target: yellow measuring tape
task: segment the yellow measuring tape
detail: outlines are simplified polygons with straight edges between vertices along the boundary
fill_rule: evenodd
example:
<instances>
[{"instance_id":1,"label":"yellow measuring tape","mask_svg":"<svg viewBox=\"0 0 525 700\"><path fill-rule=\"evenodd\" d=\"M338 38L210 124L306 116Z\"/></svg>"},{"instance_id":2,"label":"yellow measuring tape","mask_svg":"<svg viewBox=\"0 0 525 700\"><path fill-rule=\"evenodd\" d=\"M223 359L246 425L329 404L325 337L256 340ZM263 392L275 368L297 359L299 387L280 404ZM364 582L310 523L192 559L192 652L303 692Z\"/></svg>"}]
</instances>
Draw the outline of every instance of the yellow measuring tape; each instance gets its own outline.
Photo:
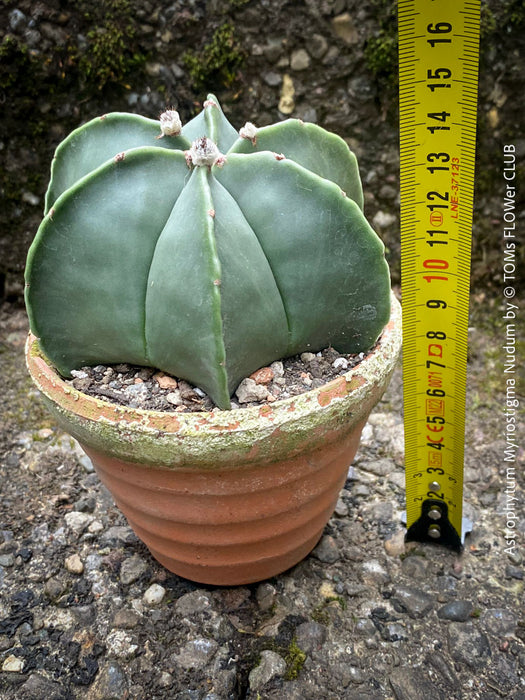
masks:
<instances>
[{"instance_id":1,"label":"yellow measuring tape","mask_svg":"<svg viewBox=\"0 0 525 700\"><path fill-rule=\"evenodd\" d=\"M403 362L407 539L434 542L461 549L467 341L476 126L480 0L398 0L399 41L401 194L401 261L403 316Z\"/></svg>"}]
</instances>

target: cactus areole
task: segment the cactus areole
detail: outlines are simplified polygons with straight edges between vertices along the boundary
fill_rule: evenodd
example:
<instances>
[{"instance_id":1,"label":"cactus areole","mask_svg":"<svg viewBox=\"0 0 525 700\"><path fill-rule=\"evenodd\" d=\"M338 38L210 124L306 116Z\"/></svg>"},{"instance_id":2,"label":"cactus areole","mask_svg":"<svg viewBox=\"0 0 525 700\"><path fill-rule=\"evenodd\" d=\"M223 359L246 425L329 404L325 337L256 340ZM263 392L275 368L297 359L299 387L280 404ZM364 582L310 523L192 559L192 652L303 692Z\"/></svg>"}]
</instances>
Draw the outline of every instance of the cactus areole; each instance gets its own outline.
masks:
<instances>
[{"instance_id":1,"label":"cactus areole","mask_svg":"<svg viewBox=\"0 0 525 700\"><path fill-rule=\"evenodd\" d=\"M382 243L362 214L362 191L356 159L342 139L315 125L294 119L258 129L249 122L238 133L227 120L215 97L209 95L202 112L183 127L177 113L170 109L157 121L132 114L113 113L91 121L74 131L57 148L46 198L45 217L30 248L26 270L26 302L32 331L39 339L41 349L64 377L81 366L124 362L155 367L189 381L206 391L220 409L230 408L230 396L244 377L274 360L308 350L314 352L331 345L342 353L366 352L375 344L390 315L390 279Z\"/></svg>"}]
</instances>

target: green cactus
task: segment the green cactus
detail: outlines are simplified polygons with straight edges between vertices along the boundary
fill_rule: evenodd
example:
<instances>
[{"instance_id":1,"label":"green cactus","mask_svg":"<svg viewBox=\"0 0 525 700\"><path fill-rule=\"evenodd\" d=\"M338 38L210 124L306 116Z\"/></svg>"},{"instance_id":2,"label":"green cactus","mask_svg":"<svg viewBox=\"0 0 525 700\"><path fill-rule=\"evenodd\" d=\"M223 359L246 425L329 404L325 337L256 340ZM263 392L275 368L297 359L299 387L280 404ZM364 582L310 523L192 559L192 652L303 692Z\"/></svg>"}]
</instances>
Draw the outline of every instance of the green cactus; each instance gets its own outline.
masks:
<instances>
[{"instance_id":1,"label":"green cactus","mask_svg":"<svg viewBox=\"0 0 525 700\"><path fill-rule=\"evenodd\" d=\"M343 353L366 351L375 343L390 315L389 276L382 243L363 217L361 185L356 160L342 139L312 124L293 119L257 130L248 123L238 134L225 117L215 98L210 94L201 113L181 129L176 111L163 114L160 122L135 115L115 113L92 121L73 132L57 149L47 196L45 217L30 248L26 270L26 303L32 330L47 356L64 376L83 365L124 362L152 366L192 382L206 391L220 408L230 408L230 396L244 377L274 360L307 350L315 352L330 344Z\"/></svg>"}]
</instances>

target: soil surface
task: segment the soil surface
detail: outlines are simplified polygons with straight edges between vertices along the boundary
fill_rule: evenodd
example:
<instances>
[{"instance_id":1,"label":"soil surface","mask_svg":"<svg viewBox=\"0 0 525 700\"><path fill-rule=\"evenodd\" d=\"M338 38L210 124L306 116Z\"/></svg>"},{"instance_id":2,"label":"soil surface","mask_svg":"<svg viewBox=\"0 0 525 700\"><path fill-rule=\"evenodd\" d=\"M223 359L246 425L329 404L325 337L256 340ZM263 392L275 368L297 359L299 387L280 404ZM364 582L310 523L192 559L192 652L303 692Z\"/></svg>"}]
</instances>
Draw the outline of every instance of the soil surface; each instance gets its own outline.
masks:
<instances>
[{"instance_id":1,"label":"soil surface","mask_svg":"<svg viewBox=\"0 0 525 700\"><path fill-rule=\"evenodd\" d=\"M522 448L506 463L504 377L498 354L491 353L502 333L499 308L479 299L472 310L465 471L465 513L474 523L462 554L430 544L404 543L404 487L401 371L397 370L390 388L365 427L362 442L334 513L317 548L300 565L268 581L232 589L201 585L174 576L157 563L130 529L77 444L54 427L30 382L22 358L28 323L22 306L4 303L0 312L0 355L4 396L1 406L0 463L3 496L0 505L0 698L7 700L125 699L150 700L282 699L419 700L423 697L492 700L525 698L525 658L524 561L525 519ZM516 433L522 434L523 422L519 415Z\"/></svg>"},{"instance_id":2,"label":"soil surface","mask_svg":"<svg viewBox=\"0 0 525 700\"><path fill-rule=\"evenodd\" d=\"M152 368L122 364L87 367L72 371L73 378L67 380L74 388L87 394L110 402L135 408L160 411L193 412L218 410L211 398L201 389L183 380ZM317 388L343 374L355 366L365 357L364 353L343 355L330 347L316 353L306 352L274 362L268 366L260 368L240 382L234 393L230 408L245 408L267 404L304 393L309 390Z\"/></svg>"}]
</instances>

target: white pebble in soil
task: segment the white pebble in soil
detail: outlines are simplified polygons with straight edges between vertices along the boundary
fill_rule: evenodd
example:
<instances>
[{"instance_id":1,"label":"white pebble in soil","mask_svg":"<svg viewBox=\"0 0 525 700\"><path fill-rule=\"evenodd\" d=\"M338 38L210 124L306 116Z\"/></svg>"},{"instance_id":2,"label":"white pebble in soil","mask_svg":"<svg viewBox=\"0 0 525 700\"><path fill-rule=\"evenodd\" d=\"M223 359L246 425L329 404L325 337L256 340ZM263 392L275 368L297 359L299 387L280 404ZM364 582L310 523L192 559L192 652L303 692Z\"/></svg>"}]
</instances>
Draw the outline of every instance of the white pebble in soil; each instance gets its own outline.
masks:
<instances>
[{"instance_id":1,"label":"white pebble in soil","mask_svg":"<svg viewBox=\"0 0 525 700\"><path fill-rule=\"evenodd\" d=\"M165 588L158 584L154 583L144 592L143 600L146 605L153 606L159 605L163 600L165 596L166 592Z\"/></svg>"}]
</instances>

